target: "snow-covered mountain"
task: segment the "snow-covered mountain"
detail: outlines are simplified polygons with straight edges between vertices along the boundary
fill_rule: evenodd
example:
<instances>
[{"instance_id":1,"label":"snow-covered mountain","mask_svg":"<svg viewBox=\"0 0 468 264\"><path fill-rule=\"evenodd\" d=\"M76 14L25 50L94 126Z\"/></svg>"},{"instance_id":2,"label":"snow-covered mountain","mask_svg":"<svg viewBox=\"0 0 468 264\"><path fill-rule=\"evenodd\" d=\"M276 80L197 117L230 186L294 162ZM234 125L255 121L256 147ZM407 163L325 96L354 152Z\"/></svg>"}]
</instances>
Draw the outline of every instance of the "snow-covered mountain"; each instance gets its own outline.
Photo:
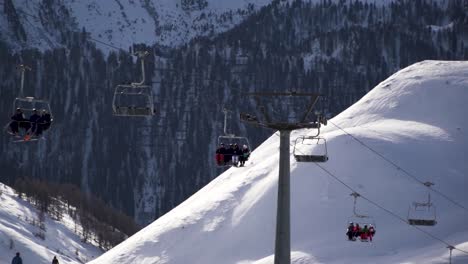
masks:
<instances>
[{"instance_id":1,"label":"snow-covered mountain","mask_svg":"<svg viewBox=\"0 0 468 264\"><path fill-rule=\"evenodd\" d=\"M327 140L330 160L319 165L364 196L405 219L412 201L422 201L427 198L428 189L405 174L403 169L420 180L435 182L434 188L464 206L468 206L468 168L467 107L468 91L467 62L423 61L400 71L381 83L358 102L333 119L322 134ZM254 151L246 167L229 169L183 203L130 238L90 263L142 263L185 263L272 263L273 258L278 175L278 155L279 137L276 133ZM426 235L363 199L358 199L357 210L373 217L378 231L373 243L350 242L346 239L345 230L353 209L351 191L332 178L315 163L296 163L291 154L291 222L293 263L446 263L448 259L447 245ZM437 209L437 226L420 228L460 249L468 251L468 213L432 191L432 199ZM388 159L396 163L400 169L388 163L332 124L341 127ZM454 249L452 263L467 263L468 255ZM302 130L292 133L291 143L298 136L311 134L315 131Z\"/></svg>"},{"instance_id":2,"label":"snow-covered mountain","mask_svg":"<svg viewBox=\"0 0 468 264\"><path fill-rule=\"evenodd\" d=\"M144 47L152 53L147 62L147 81L151 79L157 115L150 119L112 117L112 97L116 85L137 80L140 76L139 66L125 52L102 54L103 45L92 43L80 32L70 32L69 28L82 29L68 6L79 1L19 1L5 0L0 8L8 11L0 19L8 25L8 31L0 30L0 112L3 116L2 127L7 125L13 107L12 102L18 95L19 76L14 66L23 63L30 65L34 70L26 75L25 93L50 100L55 124L46 137L37 144L14 144L6 133L0 139L2 173L0 179L12 185L19 176L77 185L84 191L96 195L116 208L133 217L140 224L150 223L176 206L220 174L221 169L216 168L213 157L217 139L223 131L223 117L221 109L227 106L234 111L229 122L229 130L238 135L247 135L253 149L267 138L270 132L249 127L233 118L250 105L241 94L253 90L279 90L291 87L302 87L304 91L319 90L324 96L319 109L332 117L354 103L379 82L403 67L424 59L468 59L467 32L462 23L466 16L450 10L462 10L461 2L453 0L441 1L448 5L438 6L433 0L415 1L398 1L388 7L363 3L359 1L346 1L350 5L332 4L340 1L293 1L275 1L230 30L211 39L201 38L174 49L154 47ZM13 43L27 47L48 34L65 42L64 47L40 52L36 51L12 49L6 42L10 33L22 40ZM249 56L246 67L236 67L236 50ZM101 5L113 3L108 1L95 2ZM240 1L232 1L233 6Z\"/></svg>"},{"instance_id":3,"label":"snow-covered mountain","mask_svg":"<svg viewBox=\"0 0 468 264\"><path fill-rule=\"evenodd\" d=\"M95 246L81 242L80 238L74 231L76 227L81 228L79 223L77 227L74 220L66 213L60 222L52 220L49 216L45 216L43 229L40 228L40 222L38 218L39 213L37 209L28 202L18 198L13 189L1 183L0 185L0 264L9 264L17 252L20 252L24 263L51 263L53 256L57 256L60 262L69 264L78 263L84 263L102 254L102 250Z\"/></svg>"},{"instance_id":4,"label":"snow-covered mountain","mask_svg":"<svg viewBox=\"0 0 468 264\"><path fill-rule=\"evenodd\" d=\"M83 1L71 0L62 0L43 2L31 0L5 0L5 4L0 7L0 12L9 14L0 18L0 30L3 39L8 39L12 45L20 47L37 47L43 49L48 49L60 46L62 36L56 33L63 27L74 31L85 29L93 38L121 48L125 50L134 43L156 44L173 47L185 43L195 37L211 35L229 30L262 6L269 4L272 0L243 0L239 1L225 0L123 0L108 1L88 0ZM107 46L101 46L104 50L110 48Z\"/></svg>"}]
</instances>

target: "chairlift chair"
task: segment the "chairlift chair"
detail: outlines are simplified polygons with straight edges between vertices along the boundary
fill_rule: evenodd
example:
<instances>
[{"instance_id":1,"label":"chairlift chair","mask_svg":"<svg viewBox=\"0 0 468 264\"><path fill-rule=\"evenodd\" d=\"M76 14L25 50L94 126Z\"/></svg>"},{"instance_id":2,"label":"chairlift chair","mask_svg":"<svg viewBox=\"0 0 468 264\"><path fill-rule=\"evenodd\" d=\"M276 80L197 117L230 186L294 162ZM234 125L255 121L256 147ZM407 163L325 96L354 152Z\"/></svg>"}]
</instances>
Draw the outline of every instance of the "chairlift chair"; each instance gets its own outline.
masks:
<instances>
[{"instance_id":1,"label":"chairlift chair","mask_svg":"<svg viewBox=\"0 0 468 264\"><path fill-rule=\"evenodd\" d=\"M231 69L232 74L240 74L244 73L249 61L249 56L241 51L239 51L235 56L233 59Z\"/></svg>"},{"instance_id":2,"label":"chairlift chair","mask_svg":"<svg viewBox=\"0 0 468 264\"><path fill-rule=\"evenodd\" d=\"M325 138L317 136L301 136L296 139L294 145L293 154L297 162L324 162L328 161L328 154L326 140Z\"/></svg>"},{"instance_id":3,"label":"chairlift chair","mask_svg":"<svg viewBox=\"0 0 468 264\"><path fill-rule=\"evenodd\" d=\"M51 109L50 104L47 100L37 99L33 97L25 97L23 98L19 97L15 99L13 105L13 113L20 108L26 120L22 121L15 121L21 126L22 123L28 123L30 128L26 130L22 129L18 129L18 134L13 134L10 128L11 120L5 127L5 131L15 137L11 140L14 142L30 142L37 141L40 137L34 135L34 131L30 131L35 127L29 120L29 118L33 113L35 109L39 114L45 111L50 115L50 119L49 128L53 121L53 117Z\"/></svg>"},{"instance_id":4,"label":"chairlift chair","mask_svg":"<svg viewBox=\"0 0 468 264\"><path fill-rule=\"evenodd\" d=\"M20 65L17 67L21 70L21 75L20 96L16 98L13 103L13 114L17 109L21 110L26 120L22 121L15 121L19 123L30 123L29 118L33 113L35 109L38 113L39 114L45 111L50 115L50 122L49 127L53 121L53 117L49 101L48 100L33 98L35 97L23 97L24 82L24 78L26 70L31 70L31 68L25 65ZM13 134L10 130L10 125L12 121L10 121L5 127L5 131L9 134L16 137L12 140L15 142L20 142L35 141L39 139L36 137L30 137L31 131L27 130L19 129L18 134ZM31 123L30 126L33 127Z\"/></svg>"},{"instance_id":5,"label":"chairlift chair","mask_svg":"<svg viewBox=\"0 0 468 264\"><path fill-rule=\"evenodd\" d=\"M19 98L15 98L14 103L13 110L15 111L19 108L24 111L22 112L28 113L32 113L34 109L35 109L39 111L45 110L52 115L50 104L47 100L39 99L32 97L26 97L22 98L18 97Z\"/></svg>"},{"instance_id":6,"label":"chairlift chair","mask_svg":"<svg viewBox=\"0 0 468 264\"><path fill-rule=\"evenodd\" d=\"M218 148L222 144L224 145L226 149L230 148L231 145L233 145L237 144L238 148L242 150L243 146L246 145L250 152L251 150L250 145L248 140L246 137L236 136L233 134L225 134L227 135L219 136L218 139ZM233 165L231 161L227 161L229 162L217 163L218 168L219 167L228 167Z\"/></svg>"},{"instance_id":7,"label":"chairlift chair","mask_svg":"<svg viewBox=\"0 0 468 264\"><path fill-rule=\"evenodd\" d=\"M249 141L246 137L238 136L235 135L227 132L227 121L229 110L225 109L223 109L224 117L224 135L219 136L217 140L217 146L218 148L223 144L227 150L231 146L229 145L233 145L237 144L240 149L242 150L244 145L251 151L251 147ZM217 160L217 167L226 167L234 165L229 161L227 162L218 162Z\"/></svg>"},{"instance_id":8,"label":"chairlift chair","mask_svg":"<svg viewBox=\"0 0 468 264\"><path fill-rule=\"evenodd\" d=\"M142 117L151 116L155 114L154 107L153 97L152 90L152 86L145 85L145 70L144 63L145 57L150 53L146 52L136 52L135 56L136 54L141 60L142 80L137 83L125 84L117 85L114 92L113 99L112 103L113 115L117 116L138 117Z\"/></svg>"},{"instance_id":9,"label":"chairlift chair","mask_svg":"<svg viewBox=\"0 0 468 264\"><path fill-rule=\"evenodd\" d=\"M425 226L433 226L437 224L437 219L436 208L431 201L430 193L429 192L427 202L413 202L413 205L409 207L408 214L408 222L410 225Z\"/></svg>"},{"instance_id":10,"label":"chairlift chair","mask_svg":"<svg viewBox=\"0 0 468 264\"><path fill-rule=\"evenodd\" d=\"M352 216L348 218L348 226L350 223L357 224L361 227L367 226L368 227L373 226L376 231L376 223L375 219L371 216L362 214L359 214L356 209L357 205L357 198L361 196L360 195L359 193L353 192L354 193L350 194L354 198L353 209L353 214ZM361 242L369 242L369 239L360 239Z\"/></svg>"},{"instance_id":11,"label":"chairlift chair","mask_svg":"<svg viewBox=\"0 0 468 264\"><path fill-rule=\"evenodd\" d=\"M350 223L357 224L362 228L366 226L368 227L368 228L372 226L376 231L376 223L373 217L364 215L360 215L354 214L354 215L348 218L348 226ZM370 242L370 240L368 239L363 239L360 238L358 239L362 242Z\"/></svg>"},{"instance_id":12,"label":"chairlift chair","mask_svg":"<svg viewBox=\"0 0 468 264\"><path fill-rule=\"evenodd\" d=\"M372 216L362 215L353 215L348 218L348 223L353 223L358 224L362 227L366 226L364 225L371 226L371 225L375 228L376 228L376 224L375 220Z\"/></svg>"},{"instance_id":13,"label":"chairlift chair","mask_svg":"<svg viewBox=\"0 0 468 264\"><path fill-rule=\"evenodd\" d=\"M114 93L112 105L113 109L113 114L116 116L134 116L139 117L152 116L154 113L154 105L151 86L130 84L131 85L117 85Z\"/></svg>"}]
</instances>

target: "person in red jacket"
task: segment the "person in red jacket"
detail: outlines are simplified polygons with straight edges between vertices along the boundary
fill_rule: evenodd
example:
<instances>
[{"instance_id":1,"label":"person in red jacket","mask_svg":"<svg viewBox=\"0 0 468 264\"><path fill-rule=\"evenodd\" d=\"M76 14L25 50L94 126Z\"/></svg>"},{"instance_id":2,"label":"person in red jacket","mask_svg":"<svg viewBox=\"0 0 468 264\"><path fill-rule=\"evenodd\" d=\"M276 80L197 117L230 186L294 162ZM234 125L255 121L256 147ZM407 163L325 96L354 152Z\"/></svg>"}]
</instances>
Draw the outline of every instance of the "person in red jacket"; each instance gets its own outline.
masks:
<instances>
[{"instance_id":1,"label":"person in red jacket","mask_svg":"<svg viewBox=\"0 0 468 264\"><path fill-rule=\"evenodd\" d=\"M225 143L221 143L219 148L216 151L216 161L218 166L220 166L224 165L225 160L224 157L225 153L226 155L226 150L224 144Z\"/></svg>"},{"instance_id":2,"label":"person in red jacket","mask_svg":"<svg viewBox=\"0 0 468 264\"><path fill-rule=\"evenodd\" d=\"M365 241L368 240L369 232L368 226L366 225L364 225L364 227L361 231L361 232L360 236L361 240Z\"/></svg>"}]
</instances>

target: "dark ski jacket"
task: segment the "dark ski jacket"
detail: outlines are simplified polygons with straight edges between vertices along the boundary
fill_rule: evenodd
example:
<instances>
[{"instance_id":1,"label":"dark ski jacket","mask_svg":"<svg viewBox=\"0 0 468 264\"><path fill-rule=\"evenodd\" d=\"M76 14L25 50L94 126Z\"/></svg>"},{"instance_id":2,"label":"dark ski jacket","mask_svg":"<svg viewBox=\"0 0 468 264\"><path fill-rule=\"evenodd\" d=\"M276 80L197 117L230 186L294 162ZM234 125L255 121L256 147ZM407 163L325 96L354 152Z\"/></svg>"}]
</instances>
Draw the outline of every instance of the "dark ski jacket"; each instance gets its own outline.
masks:
<instances>
[{"instance_id":1,"label":"dark ski jacket","mask_svg":"<svg viewBox=\"0 0 468 264\"><path fill-rule=\"evenodd\" d=\"M37 114L34 114L30 116L29 121L32 122L37 122L40 118L41 117Z\"/></svg>"},{"instance_id":2,"label":"dark ski jacket","mask_svg":"<svg viewBox=\"0 0 468 264\"><path fill-rule=\"evenodd\" d=\"M226 148L225 147L221 147L216 150L216 154L226 154Z\"/></svg>"},{"instance_id":3,"label":"dark ski jacket","mask_svg":"<svg viewBox=\"0 0 468 264\"><path fill-rule=\"evenodd\" d=\"M233 151L233 155L238 155L238 156L242 154L242 152L238 147L234 147Z\"/></svg>"},{"instance_id":4,"label":"dark ski jacket","mask_svg":"<svg viewBox=\"0 0 468 264\"><path fill-rule=\"evenodd\" d=\"M12 120L17 121L22 121L26 120L23 114L24 113L18 113L14 114L11 118Z\"/></svg>"},{"instance_id":5,"label":"dark ski jacket","mask_svg":"<svg viewBox=\"0 0 468 264\"><path fill-rule=\"evenodd\" d=\"M51 115L47 113L47 114L42 115L38 120L37 122L41 125L41 129L43 130L47 130L50 127L51 123Z\"/></svg>"},{"instance_id":6,"label":"dark ski jacket","mask_svg":"<svg viewBox=\"0 0 468 264\"><path fill-rule=\"evenodd\" d=\"M232 148L228 148L227 147L226 152L225 154L230 155L234 154L234 149Z\"/></svg>"},{"instance_id":7,"label":"dark ski jacket","mask_svg":"<svg viewBox=\"0 0 468 264\"><path fill-rule=\"evenodd\" d=\"M57 258L55 256L52 262L52 264L59 264L59 262Z\"/></svg>"},{"instance_id":8,"label":"dark ski jacket","mask_svg":"<svg viewBox=\"0 0 468 264\"><path fill-rule=\"evenodd\" d=\"M19 256L15 256L12 261L11 264L21 264L23 263L21 257Z\"/></svg>"}]
</instances>

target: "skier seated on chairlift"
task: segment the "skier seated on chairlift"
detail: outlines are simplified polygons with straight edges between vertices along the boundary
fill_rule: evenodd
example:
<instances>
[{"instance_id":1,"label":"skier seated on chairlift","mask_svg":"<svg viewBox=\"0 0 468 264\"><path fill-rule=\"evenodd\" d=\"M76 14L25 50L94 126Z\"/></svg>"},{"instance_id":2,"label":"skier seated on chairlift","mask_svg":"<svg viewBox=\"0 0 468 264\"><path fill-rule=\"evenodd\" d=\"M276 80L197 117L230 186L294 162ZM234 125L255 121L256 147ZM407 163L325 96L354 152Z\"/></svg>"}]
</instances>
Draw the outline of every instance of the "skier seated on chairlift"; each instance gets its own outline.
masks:
<instances>
[{"instance_id":1,"label":"skier seated on chairlift","mask_svg":"<svg viewBox=\"0 0 468 264\"><path fill-rule=\"evenodd\" d=\"M371 223L369 226L369 238L372 243L372 238L374 237L375 233L375 229Z\"/></svg>"},{"instance_id":2,"label":"skier seated on chairlift","mask_svg":"<svg viewBox=\"0 0 468 264\"><path fill-rule=\"evenodd\" d=\"M33 136L37 135L37 132L36 134L38 127L38 121L41 117L36 109L33 109L33 113L32 114L29 118L30 126L31 124L31 131Z\"/></svg>"},{"instance_id":3,"label":"skier seated on chairlift","mask_svg":"<svg viewBox=\"0 0 468 264\"><path fill-rule=\"evenodd\" d=\"M363 227L360 233L360 237L361 241L367 241L369 237L369 230L367 225L364 225L364 229Z\"/></svg>"},{"instance_id":4,"label":"skier seated on chairlift","mask_svg":"<svg viewBox=\"0 0 468 264\"><path fill-rule=\"evenodd\" d=\"M361 235L361 228L358 223L356 223L353 230L354 237L355 239Z\"/></svg>"},{"instance_id":5,"label":"skier seated on chairlift","mask_svg":"<svg viewBox=\"0 0 468 264\"><path fill-rule=\"evenodd\" d=\"M348 238L348 240L352 241L352 240L354 241L355 240L354 236L355 238L355 227L353 222L350 222L348 227L347 230L346 234Z\"/></svg>"},{"instance_id":6,"label":"skier seated on chairlift","mask_svg":"<svg viewBox=\"0 0 468 264\"><path fill-rule=\"evenodd\" d=\"M250 155L250 151L247 145L243 145L243 147L241 151L242 153L239 158L240 164L241 167L245 165L245 163L248 159Z\"/></svg>"},{"instance_id":7,"label":"skier seated on chairlift","mask_svg":"<svg viewBox=\"0 0 468 264\"><path fill-rule=\"evenodd\" d=\"M9 125L11 133L15 135L17 135L19 132L20 122L24 121L25 119L24 115L21 109L19 108L17 108L13 116L11 116L11 120L12 120Z\"/></svg>"},{"instance_id":8,"label":"skier seated on chairlift","mask_svg":"<svg viewBox=\"0 0 468 264\"><path fill-rule=\"evenodd\" d=\"M239 163L239 157L243 154L241 149L239 147L237 143L236 142L233 146L232 151L232 164L237 167Z\"/></svg>"},{"instance_id":9,"label":"skier seated on chairlift","mask_svg":"<svg viewBox=\"0 0 468 264\"><path fill-rule=\"evenodd\" d=\"M226 153L226 149L224 143L221 143L219 147L216 151L216 161L218 166L224 165L225 161L224 162L224 157Z\"/></svg>"},{"instance_id":10,"label":"skier seated on chairlift","mask_svg":"<svg viewBox=\"0 0 468 264\"><path fill-rule=\"evenodd\" d=\"M12 121L9 126L12 134L17 135L19 132L20 127L26 131L28 131L30 128L30 123L28 119L26 119L21 108L17 108L15 114L11 117Z\"/></svg>"},{"instance_id":11,"label":"skier seated on chairlift","mask_svg":"<svg viewBox=\"0 0 468 264\"><path fill-rule=\"evenodd\" d=\"M347 235L349 240L351 241L355 241L357 237L360 237L362 233L362 230L358 223L354 224L353 222L350 222L348 227L346 235Z\"/></svg>"},{"instance_id":12,"label":"skier seated on chairlift","mask_svg":"<svg viewBox=\"0 0 468 264\"><path fill-rule=\"evenodd\" d=\"M43 131L45 131L50 128L51 122L52 122L50 112L49 114L46 110L42 110L42 113L40 117L37 121L38 126L35 134L38 136L40 136L41 135Z\"/></svg>"},{"instance_id":13,"label":"skier seated on chairlift","mask_svg":"<svg viewBox=\"0 0 468 264\"><path fill-rule=\"evenodd\" d=\"M226 149L226 153L224 155L224 163L225 165L229 165L232 161L233 149L233 144L230 144L228 149L227 147Z\"/></svg>"}]
</instances>

